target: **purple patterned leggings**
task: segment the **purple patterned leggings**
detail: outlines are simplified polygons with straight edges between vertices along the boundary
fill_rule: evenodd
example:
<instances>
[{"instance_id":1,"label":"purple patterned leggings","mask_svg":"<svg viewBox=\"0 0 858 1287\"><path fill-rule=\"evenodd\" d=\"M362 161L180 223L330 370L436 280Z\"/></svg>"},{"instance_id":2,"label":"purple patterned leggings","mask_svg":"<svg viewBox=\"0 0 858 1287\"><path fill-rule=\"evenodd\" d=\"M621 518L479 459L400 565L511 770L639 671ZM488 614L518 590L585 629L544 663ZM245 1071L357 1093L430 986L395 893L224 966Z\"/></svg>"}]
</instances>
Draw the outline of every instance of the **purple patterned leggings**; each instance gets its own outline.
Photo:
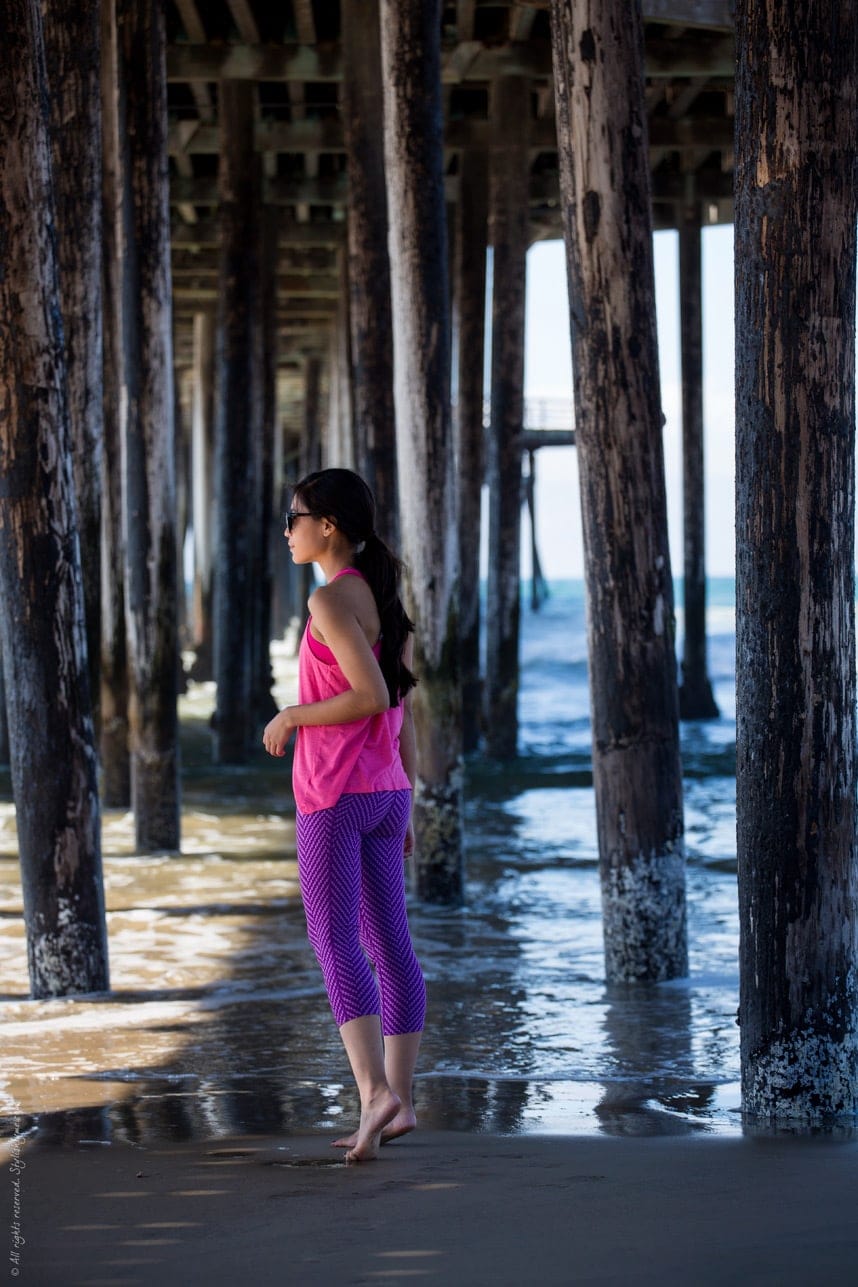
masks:
<instances>
[{"instance_id":1,"label":"purple patterned leggings","mask_svg":"<svg viewBox=\"0 0 858 1287\"><path fill-rule=\"evenodd\" d=\"M412 795L410 790L343 795L335 806L310 814L295 814L299 876L309 938L321 967L337 1026L361 1016L380 1014L385 1037L423 1030L426 1002L425 982L411 942L406 913L403 851Z\"/></svg>"}]
</instances>

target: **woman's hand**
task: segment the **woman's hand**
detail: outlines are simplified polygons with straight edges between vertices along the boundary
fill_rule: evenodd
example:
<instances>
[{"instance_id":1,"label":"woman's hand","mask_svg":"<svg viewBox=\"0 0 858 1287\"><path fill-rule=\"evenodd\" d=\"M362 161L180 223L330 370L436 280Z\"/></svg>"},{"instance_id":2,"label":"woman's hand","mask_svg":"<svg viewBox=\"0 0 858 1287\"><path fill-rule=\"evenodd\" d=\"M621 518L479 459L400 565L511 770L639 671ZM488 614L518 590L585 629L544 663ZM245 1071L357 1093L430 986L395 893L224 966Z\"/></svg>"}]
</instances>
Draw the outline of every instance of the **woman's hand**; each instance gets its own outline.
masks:
<instances>
[{"instance_id":1,"label":"woman's hand","mask_svg":"<svg viewBox=\"0 0 858 1287\"><path fill-rule=\"evenodd\" d=\"M286 746L296 726L292 719L290 707L286 707L277 714L266 726L263 735L263 745L266 751L273 756L280 757L284 756Z\"/></svg>"},{"instance_id":2,"label":"woman's hand","mask_svg":"<svg viewBox=\"0 0 858 1287\"><path fill-rule=\"evenodd\" d=\"M415 843L415 839L413 821L409 820L405 836L404 845L404 856L410 856L414 851Z\"/></svg>"}]
</instances>

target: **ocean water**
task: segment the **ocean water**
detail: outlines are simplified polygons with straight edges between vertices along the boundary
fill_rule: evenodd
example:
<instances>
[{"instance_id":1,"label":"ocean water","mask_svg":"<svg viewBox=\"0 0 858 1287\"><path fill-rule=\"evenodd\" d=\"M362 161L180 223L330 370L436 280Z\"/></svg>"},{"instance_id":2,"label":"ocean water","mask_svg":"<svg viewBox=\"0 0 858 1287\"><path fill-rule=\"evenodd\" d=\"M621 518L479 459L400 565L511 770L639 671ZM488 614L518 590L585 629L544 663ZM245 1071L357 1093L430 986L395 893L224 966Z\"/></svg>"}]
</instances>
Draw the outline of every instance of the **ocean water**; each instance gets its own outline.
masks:
<instances>
[{"instance_id":1,"label":"ocean water","mask_svg":"<svg viewBox=\"0 0 858 1287\"><path fill-rule=\"evenodd\" d=\"M686 836L690 977L669 984L608 987L604 981L599 877L591 769L584 588L582 582L554 582L547 602L535 613L525 606L522 617L519 761L508 767L471 763L467 811L469 921L480 915L497 925L508 973L496 975L497 949L479 965L483 944L469 960L468 979L478 972L509 1016L511 1039L497 1047L492 1066L497 1074L528 1077L533 1091L518 1120L520 1130L600 1129L630 1132L701 1130L728 1132L738 1128L739 1090L737 919L735 812L735 632L733 580L709 582L707 622L710 677L721 718L681 726ZM682 649L682 608L677 613L678 645Z\"/></svg>"},{"instance_id":2,"label":"ocean water","mask_svg":"<svg viewBox=\"0 0 858 1287\"><path fill-rule=\"evenodd\" d=\"M452 911L412 906L412 929L429 987L429 1013L416 1084L417 1109L425 1125L483 1131L635 1134L740 1132L734 752L735 741L733 585L711 582L708 614L710 670L721 719L682 726L690 961L689 978L665 984L608 987L604 980L589 729L583 586L558 582L538 614L523 608L519 759L501 767L477 757L468 764L465 814L466 906ZM134 854L131 816L109 811L104 816L104 856L112 991L101 997L40 1002L29 1000L14 819L7 778L0 777L0 1014L4 1035L0 1096L4 1134L36 1130L48 1140L139 1143L245 1132L341 1131L358 1113L355 1092L306 937L297 885L291 795L285 766L260 754L246 769L212 769L206 727L213 696L210 685L192 685L181 705L183 736L183 840L181 857ZM295 663L283 646L273 649L281 704L293 698Z\"/></svg>"}]
</instances>

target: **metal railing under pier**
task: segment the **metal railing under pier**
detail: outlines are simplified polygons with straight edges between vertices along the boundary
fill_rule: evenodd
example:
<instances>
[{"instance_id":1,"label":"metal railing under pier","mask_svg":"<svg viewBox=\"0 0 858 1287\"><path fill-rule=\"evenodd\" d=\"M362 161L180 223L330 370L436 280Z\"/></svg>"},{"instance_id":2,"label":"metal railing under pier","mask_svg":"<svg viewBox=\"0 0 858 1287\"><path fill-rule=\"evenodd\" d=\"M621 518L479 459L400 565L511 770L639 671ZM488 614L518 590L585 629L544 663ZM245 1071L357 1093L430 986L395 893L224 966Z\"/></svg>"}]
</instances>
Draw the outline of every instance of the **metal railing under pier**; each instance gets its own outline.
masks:
<instances>
[{"instance_id":1,"label":"metal railing under pier","mask_svg":"<svg viewBox=\"0 0 858 1287\"><path fill-rule=\"evenodd\" d=\"M522 448L529 451L545 446L575 446L573 402L571 398L541 397L525 399L523 419ZM491 421L491 404L487 398L483 405L483 425L488 431Z\"/></svg>"},{"instance_id":2,"label":"metal railing under pier","mask_svg":"<svg viewBox=\"0 0 858 1287\"><path fill-rule=\"evenodd\" d=\"M525 400L523 420L523 445L528 451L543 446L563 446L575 444L574 417L573 403L571 398L529 398Z\"/></svg>"}]
</instances>

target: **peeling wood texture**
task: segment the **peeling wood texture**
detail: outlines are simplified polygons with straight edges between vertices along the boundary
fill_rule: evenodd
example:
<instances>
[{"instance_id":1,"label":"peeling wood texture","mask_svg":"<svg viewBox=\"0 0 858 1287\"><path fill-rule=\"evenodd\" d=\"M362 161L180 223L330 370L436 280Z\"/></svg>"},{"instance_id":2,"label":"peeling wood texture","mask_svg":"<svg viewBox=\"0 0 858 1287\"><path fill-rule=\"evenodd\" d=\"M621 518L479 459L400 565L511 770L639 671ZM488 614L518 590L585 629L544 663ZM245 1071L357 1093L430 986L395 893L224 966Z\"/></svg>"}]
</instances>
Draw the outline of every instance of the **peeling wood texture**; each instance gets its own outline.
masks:
<instances>
[{"instance_id":1,"label":"peeling wood texture","mask_svg":"<svg viewBox=\"0 0 858 1287\"><path fill-rule=\"evenodd\" d=\"M106 931L102 881L97 769L88 678L82 576L72 477L70 426L59 297L47 109L48 95L40 9L35 0L9 0L0 14L0 245L3 249L0 294L0 618L31 992L34 998L103 991L109 987Z\"/></svg>"},{"instance_id":2,"label":"peeling wood texture","mask_svg":"<svg viewBox=\"0 0 858 1287\"><path fill-rule=\"evenodd\" d=\"M177 626L176 508L172 329L163 11L159 0L117 0L119 177L122 207L119 232L122 300L122 449L127 633L129 650L131 774L136 843L139 850L179 850L180 816L177 692L179 667Z\"/></svg>"},{"instance_id":3,"label":"peeling wood texture","mask_svg":"<svg viewBox=\"0 0 858 1287\"><path fill-rule=\"evenodd\" d=\"M215 434L215 536L214 634L217 707L214 719L215 761L220 764L246 763L251 739L252 645L251 548L255 535L251 512L255 480L254 453L257 436L255 390L258 377L255 332L259 320L260 292L258 260L260 223L258 163L253 151L254 90L251 84L224 82L219 88L224 118L220 167L222 246L221 252L218 387Z\"/></svg>"},{"instance_id":4,"label":"peeling wood texture","mask_svg":"<svg viewBox=\"0 0 858 1287\"><path fill-rule=\"evenodd\" d=\"M129 687L125 613L125 584L122 521L121 404L122 330L121 272L117 234L119 190L117 104L117 50L114 0L102 0L101 75L103 139L102 153L102 269L103 273L102 420L103 447L101 513L100 719L99 741L102 799L105 808L131 808L131 780L128 719Z\"/></svg>"},{"instance_id":5,"label":"peeling wood texture","mask_svg":"<svg viewBox=\"0 0 858 1287\"><path fill-rule=\"evenodd\" d=\"M428 902L455 903L462 899L461 730L457 626L455 610L458 555L450 403L450 361L446 217L444 196L438 0L416 0L410 5L381 0L386 172L390 234L396 423L403 554L408 570L408 604L417 626L415 668L420 681L413 697L418 750L418 780L415 795L416 889Z\"/></svg>"},{"instance_id":6,"label":"peeling wood texture","mask_svg":"<svg viewBox=\"0 0 858 1287\"><path fill-rule=\"evenodd\" d=\"M858 1111L858 875L856 839L854 548L856 166L858 158L858 17L852 0L829 0L785 6L766 0L739 0L736 13L738 42L736 189L737 671L737 802L740 922L740 1007L743 1107L750 1117L807 1121Z\"/></svg>"},{"instance_id":7,"label":"peeling wood texture","mask_svg":"<svg viewBox=\"0 0 858 1287\"><path fill-rule=\"evenodd\" d=\"M718 718L718 713L707 671L703 387L703 360L701 223L699 205L695 202L685 213L679 227L679 279L682 385L683 526L684 534L684 635L682 661L682 683L679 696L681 718L691 720Z\"/></svg>"},{"instance_id":8,"label":"peeling wood texture","mask_svg":"<svg viewBox=\"0 0 858 1287\"><path fill-rule=\"evenodd\" d=\"M526 260L529 232L528 205L530 89L528 79L506 75L497 79L491 88L492 140L490 152L489 237L493 252L491 379L491 413L488 443L489 523L489 558L486 619L485 739L487 752L496 759L512 759L517 752L519 664L521 511L522 507L522 453Z\"/></svg>"},{"instance_id":9,"label":"peeling wood texture","mask_svg":"<svg viewBox=\"0 0 858 1287\"><path fill-rule=\"evenodd\" d=\"M399 547L394 399L393 394L393 352L386 194L384 168L380 38L378 0L344 0L341 6L344 60L343 123L347 153L348 193L348 238L353 415L359 469L375 493L380 536L393 548Z\"/></svg>"},{"instance_id":10,"label":"peeling wood texture","mask_svg":"<svg viewBox=\"0 0 858 1287\"><path fill-rule=\"evenodd\" d=\"M459 202L456 206L457 229L455 238L453 297L457 391L455 410L455 453L459 510L459 617L463 747L466 754L478 750L481 733L482 682L480 672L480 571L481 493L485 470L483 407L487 222L487 160L484 152L472 150L462 154Z\"/></svg>"},{"instance_id":11,"label":"peeling wood texture","mask_svg":"<svg viewBox=\"0 0 858 1287\"><path fill-rule=\"evenodd\" d=\"M623 0L606 0L597 7L552 0L552 27L562 199L569 276L577 443L580 473L587 596L594 777L608 981L664 979L687 973L682 793L679 754L673 599L667 532L662 446L640 8Z\"/></svg>"},{"instance_id":12,"label":"peeling wood texture","mask_svg":"<svg viewBox=\"0 0 858 1287\"><path fill-rule=\"evenodd\" d=\"M51 111L52 169L68 402L72 439L72 456L83 576L90 688L97 735L100 685L100 516L102 481L102 308L101 89L99 72L101 33L100 0L52 0L44 30Z\"/></svg>"}]
</instances>

